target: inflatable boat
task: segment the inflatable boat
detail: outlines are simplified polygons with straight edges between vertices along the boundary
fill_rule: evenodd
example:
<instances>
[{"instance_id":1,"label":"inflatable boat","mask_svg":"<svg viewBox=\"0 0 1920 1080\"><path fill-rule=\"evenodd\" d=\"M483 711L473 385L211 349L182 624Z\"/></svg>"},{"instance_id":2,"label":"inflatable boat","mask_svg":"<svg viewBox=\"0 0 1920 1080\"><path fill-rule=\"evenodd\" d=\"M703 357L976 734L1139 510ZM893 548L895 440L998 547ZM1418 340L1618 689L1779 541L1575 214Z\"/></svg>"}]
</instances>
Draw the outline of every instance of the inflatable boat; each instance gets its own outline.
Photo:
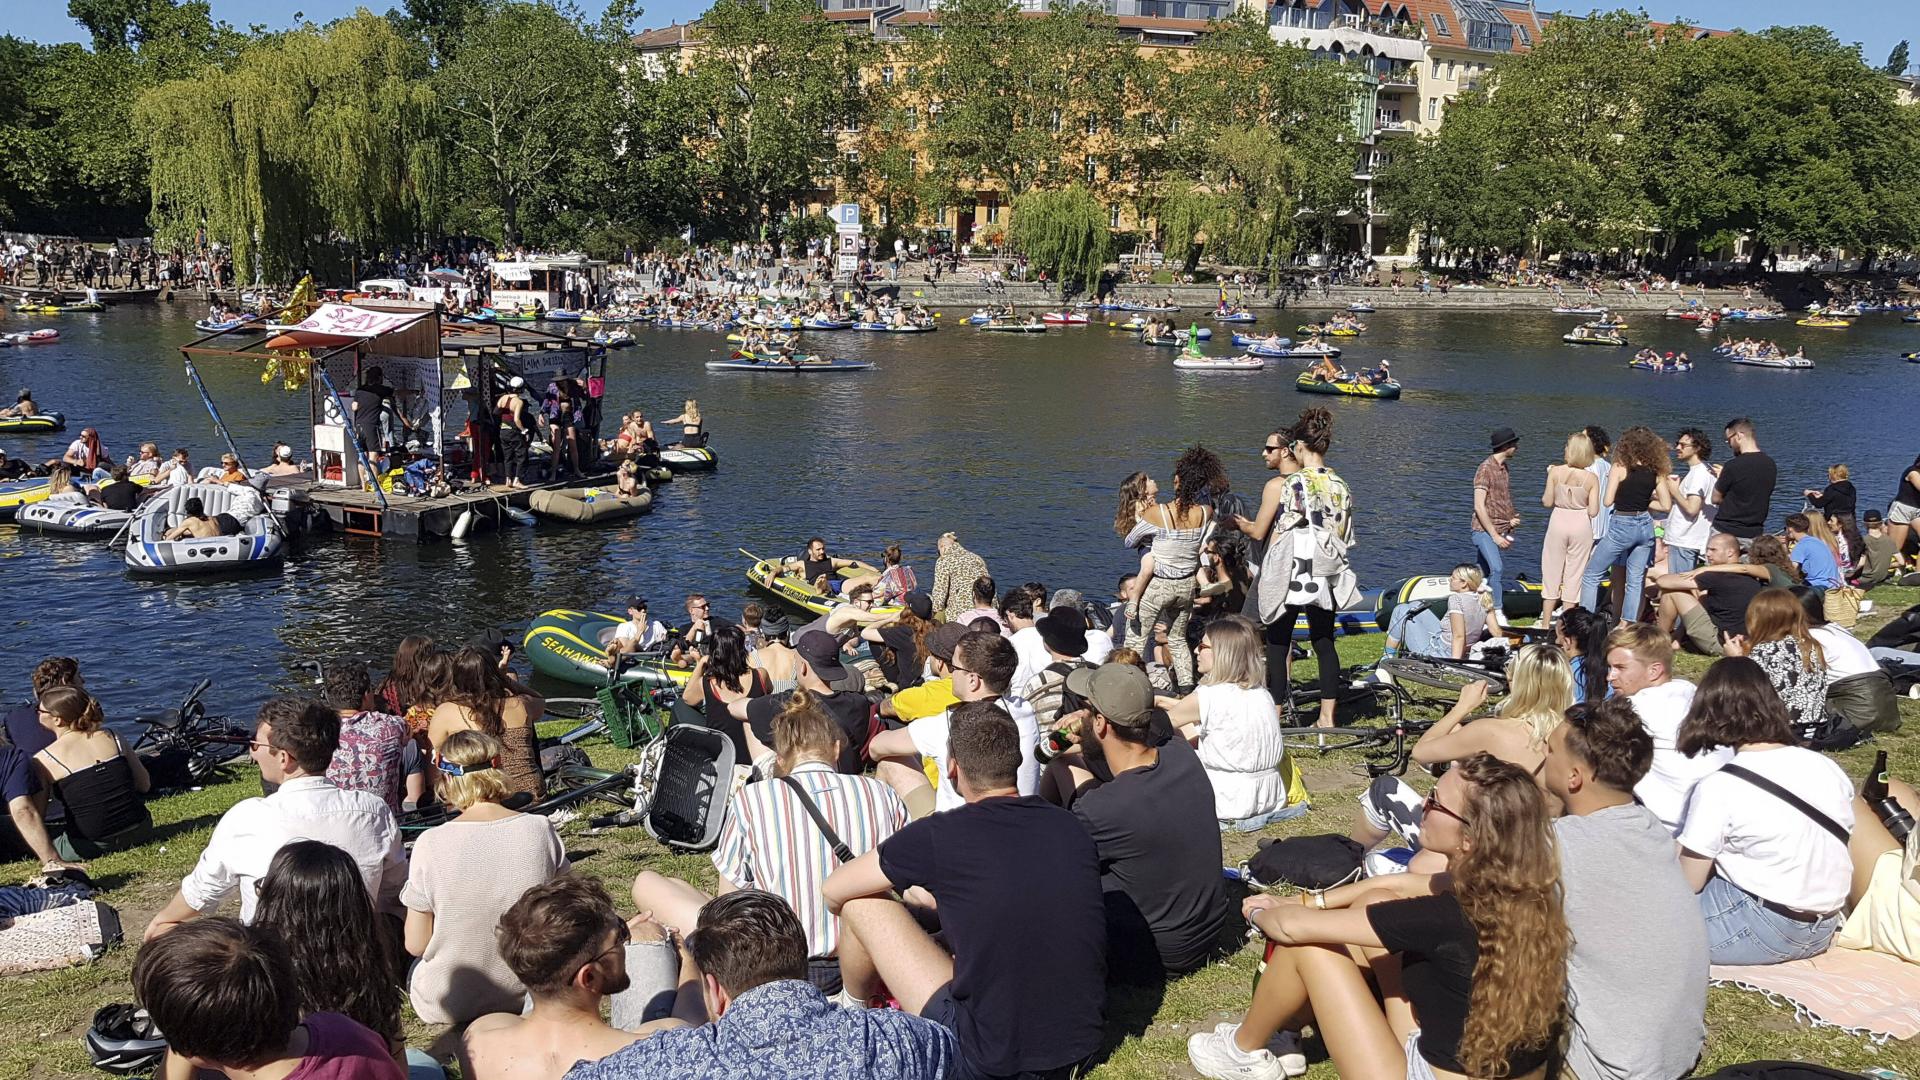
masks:
<instances>
[{"instance_id":1,"label":"inflatable boat","mask_svg":"<svg viewBox=\"0 0 1920 1080\"><path fill-rule=\"evenodd\" d=\"M285 536L257 492L251 486L194 483L176 487L142 505L132 525L125 556L126 565L135 575L166 576L235 572L279 566L285 555ZM184 505L189 498L200 498L205 513L219 520L230 519L239 531L206 539L162 540L164 533L182 520Z\"/></svg>"},{"instance_id":2,"label":"inflatable boat","mask_svg":"<svg viewBox=\"0 0 1920 1080\"><path fill-rule=\"evenodd\" d=\"M1811 359L1795 356L1768 356L1762 357L1735 355L1730 355L1728 359L1730 363L1767 368L1797 370L1810 369L1815 366Z\"/></svg>"},{"instance_id":3,"label":"inflatable boat","mask_svg":"<svg viewBox=\"0 0 1920 1080\"><path fill-rule=\"evenodd\" d=\"M59 339L59 330L52 328L42 328L31 331L24 331L0 334L0 345L14 346L39 345L53 343Z\"/></svg>"},{"instance_id":4,"label":"inflatable boat","mask_svg":"<svg viewBox=\"0 0 1920 1080\"><path fill-rule=\"evenodd\" d=\"M1347 379L1330 381L1317 378L1310 371L1302 374L1295 381L1296 390L1308 393L1352 396L1396 401L1401 395L1401 385L1396 381L1390 380L1378 383L1369 383L1354 379Z\"/></svg>"},{"instance_id":5,"label":"inflatable boat","mask_svg":"<svg viewBox=\"0 0 1920 1080\"><path fill-rule=\"evenodd\" d=\"M1264 370L1265 360L1255 356L1223 357L1197 357L1179 356L1173 362L1173 367L1182 370L1211 371L1255 371Z\"/></svg>"},{"instance_id":6,"label":"inflatable boat","mask_svg":"<svg viewBox=\"0 0 1920 1080\"><path fill-rule=\"evenodd\" d=\"M1635 359L1628 362L1627 366L1633 369L1649 371L1656 373L1675 373L1692 371L1692 362L1678 363L1672 366L1666 366L1659 360Z\"/></svg>"},{"instance_id":7,"label":"inflatable boat","mask_svg":"<svg viewBox=\"0 0 1920 1080\"><path fill-rule=\"evenodd\" d=\"M1257 316L1251 312L1241 311L1240 312L1224 313L1216 312L1213 317L1217 321L1227 323L1253 323L1257 321Z\"/></svg>"},{"instance_id":8,"label":"inflatable boat","mask_svg":"<svg viewBox=\"0 0 1920 1080\"><path fill-rule=\"evenodd\" d=\"M621 616L571 609L557 609L544 612L531 621L523 640L523 648L536 671L551 678L577 685L604 686L608 681L606 642L611 640L615 628L624 620ZM663 687L685 685L691 669L671 666L663 653L641 653L622 664L620 682Z\"/></svg>"},{"instance_id":9,"label":"inflatable boat","mask_svg":"<svg viewBox=\"0 0 1920 1080\"><path fill-rule=\"evenodd\" d=\"M1288 358L1337 358L1343 353L1339 347L1329 344L1317 344L1301 343L1278 349L1263 349L1260 354L1264 356Z\"/></svg>"},{"instance_id":10,"label":"inflatable boat","mask_svg":"<svg viewBox=\"0 0 1920 1080\"><path fill-rule=\"evenodd\" d=\"M1563 341L1571 344L1622 347L1630 344L1626 338L1616 334L1599 334L1582 331L1577 331L1563 335Z\"/></svg>"},{"instance_id":11,"label":"inflatable boat","mask_svg":"<svg viewBox=\"0 0 1920 1080\"><path fill-rule=\"evenodd\" d=\"M924 325L908 324L904 325L884 322L868 322L862 321L851 323L850 329L861 331L892 333L922 333L935 331L936 327L930 324Z\"/></svg>"},{"instance_id":12,"label":"inflatable boat","mask_svg":"<svg viewBox=\"0 0 1920 1080\"><path fill-rule=\"evenodd\" d=\"M1383 630L1389 625L1393 610L1400 604L1411 602L1425 604L1437 614L1444 614L1450 588L1450 572L1405 578L1381 590L1376 607L1376 616L1379 627ZM1510 585L1504 593L1502 609L1509 620L1539 616L1543 606L1540 583L1521 579ZM1611 588L1610 578L1603 578L1602 588Z\"/></svg>"},{"instance_id":13,"label":"inflatable boat","mask_svg":"<svg viewBox=\"0 0 1920 1080\"><path fill-rule=\"evenodd\" d=\"M615 521L639 516L650 511L653 499L652 491L644 489L637 496L621 497L611 488L585 487L560 489L541 489L533 491L529 498L529 509L538 516L558 521L576 524L590 524Z\"/></svg>"},{"instance_id":14,"label":"inflatable boat","mask_svg":"<svg viewBox=\"0 0 1920 1080\"><path fill-rule=\"evenodd\" d=\"M674 473L711 471L717 467L717 453L709 446L690 448L676 446L662 449L659 454L659 462Z\"/></svg>"},{"instance_id":15,"label":"inflatable boat","mask_svg":"<svg viewBox=\"0 0 1920 1080\"><path fill-rule=\"evenodd\" d=\"M65 427L64 413L56 412L18 417L10 417L0 418L0 434L39 433L64 431Z\"/></svg>"},{"instance_id":16,"label":"inflatable boat","mask_svg":"<svg viewBox=\"0 0 1920 1080\"><path fill-rule=\"evenodd\" d=\"M785 373L789 374L847 372L870 370L873 366L873 362L840 358L824 358L816 356L795 356L792 362L760 358L747 354L741 354L732 359L706 362L705 367L711 371L746 371Z\"/></svg>"},{"instance_id":17,"label":"inflatable boat","mask_svg":"<svg viewBox=\"0 0 1920 1080\"><path fill-rule=\"evenodd\" d=\"M1287 346L1293 344L1292 339L1276 335L1261 337L1234 333L1231 338L1233 346L1240 347L1246 347L1257 346L1271 348Z\"/></svg>"},{"instance_id":18,"label":"inflatable boat","mask_svg":"<svg viewBox=\"0 0 1920 1080\"><path fill-rule=\"evenodd\" d=\"M746 576L755 588L795 608L809 612L817 616L826 614L841 601L823 594L799 578L781 574L779 560L758 559L746 570ZM852 568L843 568L836 573L844 580L859 576L862 572ZM886 613L900 610L898 604L875 606L874 613Z\"/></svg>"},{"instance_id":19,"label":"inflatable boat","mask_svg":"<svg viewBox=\"0 0 1920 1080\"><path fill-rule=\"evenodd\" d=\"M47 498L50 481L48 477L35 477L0 483L0 523L15 521L18 513L23 507L41 502Z\"/></svg>"},{"instance_id":20,"label":"inflatable boat","mask_svg":"<svg viewBox=\"0 0 1920 1080\"><path fill-rule=\"evenodd\" d=\"M108 538L116 534L133 519L134 514L92 505L44 501L20 507L15 521L23 529L61 536L92 539Z\"/></svg>"},{"instance_id":21,"label":"inflatable boat","mask_svg":"<svg viewBox=\"0 0 1920 1080\"><path fill-rule=\"evenodd\" d=\"M22 313L34 314L97 313L107 310L103 302L77 302L69 304L20 304L15 310Z\"/></svg>"},{"instance_id":22,"label":"inflatable boat","mask_svg":"<svg viewBox=\"0 0 1920 1080\"><path fill-rule=\"evenodd\" d=\"M1172 336L1177 340L1184 341L1191 334L1197 335L1200 340L1211 340L1213 335L1212 329L1205 327L1189 327L1191 328L1175 329Z\"/></svg>"},{"instance_id":23,"label":"inflatable boat","mask_svg":"<svg viewBox=\"0 0 1920 1080\"><path fill-rule=\"evenodd\" d=\"M1050 325L1087 325L1091 322L1087 314L1076 312L1047 312L1041 316L1043 322Z\"/></svg>"},{"instance_id":24,"label":"inflatable boat","mask_svg":"<svg viewBox=\"0 0 1920 1080\"><path fill-rule=\"evenodd\" d=\"M990 323L977 327L982 332L1013 333L1026 333L1033 334L1044 333L1049 328L1043 323Z\"/></svg>"},{"instance_id":25,"label":"inflatable boat","mask_svg":"<svg viewBox=\"0 0 1920 1080\"><path fill-rule=\"evenodd\" d=\"M802 330L831 331L851 329L853 322L845 320L838 320L820 317L815 317L805 320L802 324Z\"/></svg>"}]
</instances>

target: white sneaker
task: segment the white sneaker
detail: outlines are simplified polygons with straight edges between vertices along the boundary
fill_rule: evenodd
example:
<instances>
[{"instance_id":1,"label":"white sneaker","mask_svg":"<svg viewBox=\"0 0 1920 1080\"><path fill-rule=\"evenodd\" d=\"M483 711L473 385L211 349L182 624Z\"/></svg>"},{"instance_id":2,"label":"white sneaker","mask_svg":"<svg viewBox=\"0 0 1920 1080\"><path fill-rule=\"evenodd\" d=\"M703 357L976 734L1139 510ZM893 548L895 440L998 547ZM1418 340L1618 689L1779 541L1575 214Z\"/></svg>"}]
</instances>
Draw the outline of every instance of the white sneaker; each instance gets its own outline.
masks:
<instances>
[{"instance_id":1,"label":"white sneaker","mask_svg":"<svg viewBox=\"0 0 1920 1080\"><path fill-rule=\"evenodd\" d=\"M1226 1022L1213 1031L1193 1034L1188 1041L1189 1062L1202 1076L1221 1080L1283 1080L1287 1075L1281 1063L1271 1052L1264 1048L1249 1053L1241 1051L1233 1042L1238 1025Z\"/></svg>"},{"instance_id":2,"label":"white sneaker","mask_svg":"<svg viewBox=\"0 0 1920 1080\"><path fill-rule=\"evenodd\" d=\"M1279 1062L1287 1077L1294 1078L1306 1075L1308 1066L1306 1057L1301 1049L1299 1032L1283 1030L1276 1033L1268 1042L1266 1048ZM1223 1020L1214 1030L1231 1040L1237 1030L1238 1024Z\"/></svg>"}]
</instances>

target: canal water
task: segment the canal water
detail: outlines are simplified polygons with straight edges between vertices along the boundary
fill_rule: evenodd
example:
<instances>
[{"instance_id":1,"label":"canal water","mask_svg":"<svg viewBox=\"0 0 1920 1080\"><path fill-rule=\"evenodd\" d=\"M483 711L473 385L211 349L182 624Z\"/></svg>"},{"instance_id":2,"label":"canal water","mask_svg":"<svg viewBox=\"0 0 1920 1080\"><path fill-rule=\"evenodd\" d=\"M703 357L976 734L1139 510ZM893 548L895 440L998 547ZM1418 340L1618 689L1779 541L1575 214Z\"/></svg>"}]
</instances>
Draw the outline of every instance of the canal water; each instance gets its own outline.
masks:
<instances>
[{"instance_id":1,"label":"canal water","mask_svg":"<svg viewBox=\"0 0 1920 1080\"><path fill-rule=\"evenodd\" d=\"M1309 396L1293 390L1294 360L1255 373L1175 371L1170 350L1146 348L1102 325L1027 336L976 333L949 311L935 335L807 334L808 349L874 360L873 371L824 377L706 372L703 362L727 355L720 334L635 328L641 346L612 354L607 412L643 407L657 419L675 414L686 396L699 399L722 464L717 472L666 485L649 517L594 531L542 526L433 545L326 537L303 546L276 577L214 582L132 580L105 545L49 539L0 525L0 581L9 609L0 623L0 701L22 698L32 665L46 654L76 655L112 718L165 706L206 676L213 706L245 715L272 689L296 685L299 661L349 654L383 665L399 637L416 631L453 641L560 606L609 609L630 592L648 595L657 616L678 616L687 591L714 596L716 615L734 616L748 597L742 553L795 553L815 533L837 554L869 557L894 540L929 583L935 537L949 529L986 558L1002 586L1031 579L1103 596L1132 561L1111 532L1117 483L1138 467L1167 480L1179 450L1200 441L1223 456L1237 489L1257 499L1264 435L1312 404L1335 412L1334 466L1351 482L1358 505L1356 563L1364 587L1470 560L1471 477L1494 427L1512 426L1524 437L1513 475L1524 522L1514 559L1532 573L1546 512L1537 507L1538 485L1570 430L1583 425L1705 428L1717 445L1726 419L1749 414L1782 470L1775 517L1799 508L1801 488L1822 486L1829 463L1848 462L1867 506L1884 505L1916 449L1910 388L1920 371L1899 357L1920 347L1920 327L1881 313L1843 332L1758 323L1788 350L1804 344L1819 367L1805 373L1738 367L1713 358L1691 324L1634 314L1630 350L1564 346L1559 337L1578 320L1538 312L1378 312L1342 360L1352 366L1389 358L1407 391L1397 403ZM199 312L185 305L129 306L98 315L5 318L0 330L57 324L59 344L0 350L0 389L30 386L41 403L70 417L68 434L6 439L9 454L54 457L81 426L95 425L116 460L148 441L191 448L196 464L215 463L221 447L177 352ZM238 359L207 359L199 365L243 453L261 462L277 439L301 444L307 397L261 383L258 366ZM1659 376L1624 366L1640 344L1694 353L1697 369ZM1287 334L1311 309L1260 316ZM1229 353L1224 326L1210 352Z\"/></svg>"}]
</instances>

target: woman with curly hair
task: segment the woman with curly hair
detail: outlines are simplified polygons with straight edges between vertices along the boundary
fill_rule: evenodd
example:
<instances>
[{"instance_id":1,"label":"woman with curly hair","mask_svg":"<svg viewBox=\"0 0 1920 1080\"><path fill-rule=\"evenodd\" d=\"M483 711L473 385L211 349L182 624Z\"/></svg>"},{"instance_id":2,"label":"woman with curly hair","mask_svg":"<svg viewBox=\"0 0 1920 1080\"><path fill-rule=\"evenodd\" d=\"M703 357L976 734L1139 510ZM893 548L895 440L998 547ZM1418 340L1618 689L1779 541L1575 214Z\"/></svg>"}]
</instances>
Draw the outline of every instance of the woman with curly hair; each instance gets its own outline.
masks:
<instances>
[{"instance_id":1,"label":"woman with curly hair","mask_svg":"<svg viewBox=\"0 0 1920 1080\"><path fill-rule=\"evenodd\" d=\"M1158 529L1145 520L1145 515L1156 506L1159 489L1156 482L1146 471L1136 471L1128 476L1121 485L1114 524L1114 533L1122 538L1127 547L1140 555L1140 568L1123 592L1128 604L1127 614L1130 624L1137 615L1137 606L1140 594L1153 575L1151 543Z\"/></svg>"},{"instance_id":2,"label":"woman with curly hair","mask_svg":"<svg viewBox=\"0 0 1920 1080\"><path fill-rule=\"evenodd\" d=\"M1137 618L1129 619L1125 645L1149 654L1156 625L1165 620L1172 673L1158 677L1161 687L1190 688L1194 683L1194 663L1186 632L1191 613L1203 547L1214 526L1213 500L1226 493L1230 485L1220 461L1211 451L1197 445L1184 452L1174 466L1172 502L1152 505L1142 516L1142 521L1156 528L1151 542L1152 574L1139 594Z\"/></svg>"},{"instance_id":3,"label":"woman with curly hair","mask_svg":"<svg viewBox=\"0 0 1920 1080\"><path fill-rule=\"evenodd\" d=\"M1614 464L1607 481L1604 502L1611 510L1611 523L1589 558L1581 579L1581 606L1597 611L1600 581L1612 566L1623 563L1627 567L1621 616L1622 621L1638 620L1646 574L1654 550L1653 511L1664 512L1671 507L1663 478L1672 471L1666 441L1645 426L1634 426L1623 432L1614 448Z\"/></svg>"},{"instance_id":4,"label":"woman with curly hair","mask_svg":"<svg viewBox=\"0 0 1920 1080\"><path fill-rule=\"evenodd\" d=\"M1805 611L1790 589L1768 587L1755 594L1746 611L1747 634L1727 643L1727 656L1750 656L1764 670L1796 731L1821 720L1825 711L1827 674L1826 653L1813 637Z\"/></svg>"},{"instance_id":5,"label":"woman with curly hair","mask_svg":"<svg viewBox=\"0 0 1920 1080\"><path fill-rule=\"evenodd\" d=\"M1777 587L1788 588L1803 583L1801 571L1793 561L1787 545L1778 537L1772 534L1763 534L1753 540L1747 552L1748 564L1766 567L1768 584Z\"/></svg>"},{"instance_id":6,"label":"woman with curly hair","mask_svg":"<svg viewBox=\"0 0 1920 1080\"><path fill-rule=\"evenodd\" d=\"M1191 1036L1188 1057L1203 1077L1279 1076L1285 1065L1304 1066L1304 1058L1275 1061L1267 1047L1274 1034L1314 1023L1340 1076L1426 1080L1437 1075L1514 1080L1543 1075L1562 1017L1570 939L1559 892L1559 860L1544 793L1524 769L1481 752L1444 774L1429 797L1425 843L1449 855L1450 880L1407 874L1286 898L1257 894L1242 909L1270 942L1266 964L1243 1022Z\"/></svg>"},{"instance_id":7,"label":"woman with curly hair","mask_svg":"<svg viewBox=\"0 0 1920 1080\"><path fill-rule=\"evenodd\" d=\"M1355 595L1357 584L1351 571L1349 549L1353 541L1352 500L1348 485L1326 462L1333 435L1331 412L1317 407L1302 411L1292 427L1268 436L1262 448L1268 465L1282 474L1266 483L1255 518L1236 517L1235 525L1252 540L1268 542L1257 585L1258 612L1265 627L1268 688L1278 702L1290 699L1291 644L1296 623L1304 618L1317 663L1320 693L1318 727L1333 727L1339 692L1340 665L1335 646L1335 613ZM1284 467L1288 461L1297 463L1297 470Z\"/></svg>"}]
</instances>

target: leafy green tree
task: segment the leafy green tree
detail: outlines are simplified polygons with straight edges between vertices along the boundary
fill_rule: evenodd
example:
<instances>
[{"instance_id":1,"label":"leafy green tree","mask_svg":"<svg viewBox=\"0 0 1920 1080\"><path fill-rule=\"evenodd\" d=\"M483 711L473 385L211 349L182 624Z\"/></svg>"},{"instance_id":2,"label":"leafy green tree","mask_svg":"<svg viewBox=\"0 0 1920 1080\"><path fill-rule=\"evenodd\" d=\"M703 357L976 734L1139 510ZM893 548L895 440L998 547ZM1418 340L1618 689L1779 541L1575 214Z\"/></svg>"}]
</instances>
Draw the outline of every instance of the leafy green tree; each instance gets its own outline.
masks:
<instances>
[{"instance_id":1,"label":"leafy green tree","mask_svg":"<svg viewBox=\"0 0 1920 1080\"><path fill-rule=\"evenodd\" d=\"M1886 74L1892 76L1899 76L1904 75L1910 66L1909 55L1909 42L1903 39L1893 47L1882 70Z\"/></svg>"},{"instance_id":2,"label":"leafy green tree","mask_svg":"<svg viewBox=\"0 0 1920 1080\"><path fill-rule=\"evenodd\" d=\"M458 193L479 226L496 232L509 248L526 240L564 237L593 217L593 192L605 190L609 155L613 149L620 55L596 27L583 25L574 13L541 1L491 0L446 45L451 56L433 74L432 85L445 116L441 124Z\"/></svg>"},{"instance_id":3,"label":"leafy green tree","mask_svg":"<svg viewBox=\"0 0 1920 1080\"><path fill-rule=\"evenodd\" d=\"M828 195L847 158L841 144L867 116L867 95L859 75L873 45L820 17L817 5L807 0L719 0L699 22L700 47L686 74L684 101L708 133L702 153L709 161L704 218L722 236L763 236L776 223L817 195Z\"/></svg>"},{"instance_id":4,"label":"leafy green tree","mask_svg":"<svg viewBox=\"0 0 1920 1080\"><path fill-rule=\"evenodd\" d=\"M1014 248L1027 256L1033 266L1060 281L1064 289L1096 283L1111 254L1112 236L1104 203L1083 185L1073 185L1060 190L1027 192L1014 202L1008 240Z\"/></svg>"},{"instance_id":5,"label":"leafy green tree","mask_svg":"<svg viewBox=\"0 0 1920 1080\"><path fill-rule=\"evenodd\" d=\"M163 243L192 243L204 226L208 239L231 244L243 274L257 267L263 280L288 281L304 268L343 271L342 244L365 250L405 242L430 229L443 185L434 125L439 114L428 82L425 49L384 20L364 12L321 29L309 26L255 42L230 65L159 85L140 95L133 123L150 156L154 235Z\"/></svg>"}]
</instances>

